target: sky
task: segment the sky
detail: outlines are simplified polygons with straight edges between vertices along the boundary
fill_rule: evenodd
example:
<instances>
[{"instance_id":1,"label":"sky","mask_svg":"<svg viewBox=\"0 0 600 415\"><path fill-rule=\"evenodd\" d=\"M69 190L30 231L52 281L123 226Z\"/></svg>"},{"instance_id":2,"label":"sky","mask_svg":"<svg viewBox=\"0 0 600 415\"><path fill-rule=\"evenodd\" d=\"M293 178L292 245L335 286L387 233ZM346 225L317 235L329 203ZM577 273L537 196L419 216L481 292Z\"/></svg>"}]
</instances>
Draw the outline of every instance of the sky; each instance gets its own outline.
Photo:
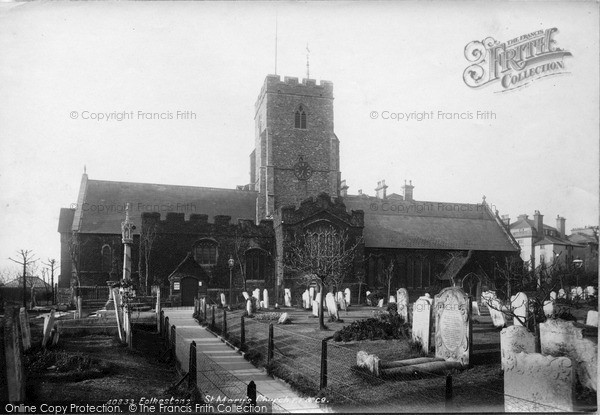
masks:
<instances>
[{"instance_id":1,"label":"sky","mask_svg":"<svg viewBox=\"0 0 600 415\"><path fill-rule=\"evenodd\" d=\"M512 218L539 210L552 227L558 214L565 217L567 229L598 224L599 178L599 6L596 1L466 2L355 2L135 2L115 3L75 2L0 3L0 269L19 268L9 260L21 249L31 249L39 259L60 258L60 242L57 230L59 210L76 202L84 165L90 179L230 188L249 182L249 157L254 145L254 104L267 74L287 75L305 79L308 45L311 78L334 83L335 132L340 141L341 171L352 195L361 190L373 196L377 182L385 178L389 193L401 193L404 180L413 180L415 200L472 203L486 201ZM479 88L468 87L462 74L471 63L464 57L467 44L491 37L502 43L535 31L556 28L555 45L573 54L564 58L564 74L536 79L525 87L503 92L499 82ZM134 111L134 119L91 119L92 115ZM138 112L173 113L173 119L138 119ZM419 121L390 114L433 113L435 118ZM473 114L471 119L447 119L438 113ZM177 110L196 113L195 119L176 119ZM477 110L494 112L495 119L476 119Z\"/></svg>"}]
</instances>

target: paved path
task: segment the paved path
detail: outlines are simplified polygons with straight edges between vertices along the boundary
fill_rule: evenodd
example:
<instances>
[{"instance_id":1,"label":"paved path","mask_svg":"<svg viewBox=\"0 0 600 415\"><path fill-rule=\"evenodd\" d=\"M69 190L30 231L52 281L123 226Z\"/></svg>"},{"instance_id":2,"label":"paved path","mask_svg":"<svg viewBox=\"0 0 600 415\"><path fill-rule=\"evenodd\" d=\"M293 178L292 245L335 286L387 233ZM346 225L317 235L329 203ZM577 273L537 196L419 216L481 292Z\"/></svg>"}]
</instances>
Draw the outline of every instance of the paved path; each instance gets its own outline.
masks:
<instances>
[{"instance_id":1,"label":"paved path","mask_svg":"<svg viewBox=\"0 0 600 415\"><path fill-rule=\"evenodd\" d=\"M261 396L269 401L274 401L273 412L290 412L313 413L331 412L325 407L301 397L284 382L272 378L243 358L241 354L237 352L196 322L192 317L193 307L188 308L164 308L164 315L169 318L169 325L176 325L176 347L177 357L182 367L187 371L189 355L189 346L192 341L196 342L198 353L198 384L202 386L203 382L210 382L209 387L219 395L234 399L246 398L246 386L252 379L257 387L257 395L260 402ZM201 387L201 393L206 394L205 390Z\"/></svg>"}]
</instances>

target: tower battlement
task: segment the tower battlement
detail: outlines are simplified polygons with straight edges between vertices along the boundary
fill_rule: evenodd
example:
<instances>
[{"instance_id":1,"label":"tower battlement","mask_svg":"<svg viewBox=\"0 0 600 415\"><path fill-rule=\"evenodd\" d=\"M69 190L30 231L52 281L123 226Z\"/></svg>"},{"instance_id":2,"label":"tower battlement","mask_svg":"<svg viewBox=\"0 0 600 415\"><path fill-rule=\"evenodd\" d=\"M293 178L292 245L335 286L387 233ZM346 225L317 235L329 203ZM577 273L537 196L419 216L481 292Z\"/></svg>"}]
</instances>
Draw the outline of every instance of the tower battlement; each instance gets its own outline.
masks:
<instances>
[{"instance_id":1,"label":"tower battlement","mask_svg":"<svg viewBox=\"0 0 600 415\"><path fill-rule=\"evenodd\" d=\"M303 78L300 83L298 77L293 77L285 76L282 82L280 75L268 75L265 80L258 97L255 106L257 110L266 93L290 94L333 99L333 82L322 79L317 85L317 80Z\"/></svg>"}]
</instances>

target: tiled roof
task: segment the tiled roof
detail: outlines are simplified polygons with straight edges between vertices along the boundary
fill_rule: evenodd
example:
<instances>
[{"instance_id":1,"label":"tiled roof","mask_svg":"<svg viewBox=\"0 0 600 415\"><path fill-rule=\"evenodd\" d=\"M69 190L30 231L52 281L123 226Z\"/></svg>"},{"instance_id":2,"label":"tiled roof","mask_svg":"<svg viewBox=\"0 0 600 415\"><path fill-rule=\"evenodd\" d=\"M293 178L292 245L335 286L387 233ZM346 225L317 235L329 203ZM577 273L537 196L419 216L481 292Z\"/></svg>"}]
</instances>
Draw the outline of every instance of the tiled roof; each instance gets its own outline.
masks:
<instances>
[{"instance_id":1,"label":"tiled roof","mask_svg":"<svg viewBox=\"0 0 600 415\"><path fill-rule=\"evenodd\" d=\"M30 287L39 288L46 288L50 289L50 285L45 282L37 276L26 276L26 283L27 287L32 288ZM8 282L3 286L8 287L15 287L19 288L23 286L23 280L21 276L16 279Z\"/></svg>"},{"instance_id":2,"label":"tiled roof","mask_svg":"<svg viewBox=\"0 0 600 415\"><path fill-rule=\"evenodd\" d=\"M490 211L488 207L481 204L472 204L414 201L381 200L374 197L348 196L343 200L349 210L364 210L364 232L365 246L376 248L439 249L518 252L518 245Z\"/></svg>"},{"instance_id":3,"label":"tiled roof","mask_svg":"<svg viewBox=\"0 0 600 415\"><path fill-rule=\"evenodd\" d=\"M581 234L572 234L567 238L572 242L578 244L598 244L598 240L594 237L589 235Z\"/></svg>"},{"instance_id":4,"label":"tiled roof","mask_svg":"<svg viewBox=\"0 0 600 415\"><path fill-rule=\"evenodd\" d=\"M121 234L121 223L125 217L125 209L126 203L130 203L130 219L137 225L136 234L141 230L141 212L159 212L163 220L168 212L184 213L187 220L190 214L207 214L211 222L215 215L229 215L234 222L238 219L255 219L257 192L240 190L185 186L91 180L84 178L80 197L80 201L74 216L73 230L88 233Z\"/></svg>"},{"instance_id":5,"label":"tiled roof","mask_svg":"<svg viewBox=\"0 0 600 415\"><path fill-rule=\"evenodd\" d=\"M580 246L578 244L568 240L569 239L565 239L548 235L545 235L543 239L534 243L535 246L544 245L559 245L576 246Z\"/></svg>"}]
</instances>

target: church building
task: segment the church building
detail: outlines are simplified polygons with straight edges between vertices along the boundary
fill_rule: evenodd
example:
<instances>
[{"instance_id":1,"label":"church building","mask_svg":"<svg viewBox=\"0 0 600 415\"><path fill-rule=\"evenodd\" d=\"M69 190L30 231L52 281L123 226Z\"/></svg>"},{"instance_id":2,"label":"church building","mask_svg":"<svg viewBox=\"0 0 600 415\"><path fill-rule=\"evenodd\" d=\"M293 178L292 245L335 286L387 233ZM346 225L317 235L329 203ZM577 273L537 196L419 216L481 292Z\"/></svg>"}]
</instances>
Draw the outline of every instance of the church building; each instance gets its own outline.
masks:
<instances>
[{"instance_id":1,"label":"church building","mask_svg":"<svg viewBox=\"0 0 600 415\"><path fill-rule=\"evenodd\" d=\"M482 289L494 287L495 264L519 253L519 245L499 217L485 202L467 204L416 200L413 182L404 182L402 194L388 194L385 180L378 181L374 197L362 193L351 195L340 171L339 140L334 131L333 84L329 82L267 75L255 105L255 149L250 155L250 176L248 184L231 189L92 180L83 172L76 209L61 209L58 230L61 236L61 271L59 287L104 285L121 278L122 259L121 226L128 203L130 216L136 226L132 256L132 277L142 291L157 283L169 292L169 300L175 305L190 305L198 294L214 297L233 286L237 296L243 290L266 289L282 304L283 288L290 288L299 295L304 283L297 268L289 266L289 258L299 237L312 239L332 251L335 238L353 250L351 261L338 280L341 289L350 287L354 299L360 290L385 291L405 287L413 297L453 284L463 286L471 295L478 296Z\"/></svg>"}]
</instances>

